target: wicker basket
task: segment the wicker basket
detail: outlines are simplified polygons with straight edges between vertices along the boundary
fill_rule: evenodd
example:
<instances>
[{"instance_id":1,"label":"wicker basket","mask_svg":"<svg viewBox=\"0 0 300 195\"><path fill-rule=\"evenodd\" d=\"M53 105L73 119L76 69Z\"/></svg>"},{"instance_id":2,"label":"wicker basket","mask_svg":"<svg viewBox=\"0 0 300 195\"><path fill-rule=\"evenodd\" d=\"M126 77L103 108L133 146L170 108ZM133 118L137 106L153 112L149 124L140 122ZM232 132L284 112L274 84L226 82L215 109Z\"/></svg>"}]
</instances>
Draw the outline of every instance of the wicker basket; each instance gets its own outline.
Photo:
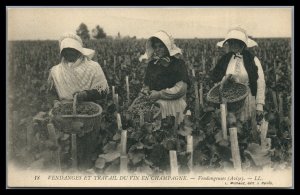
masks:
<instances>
[{"instance_id":1,"label":"wicker basket","mask_svg":"<svg viewBox=\"0 0 300 195\"><path fill-rule=\"evenodd\" d=\"M145 122L151 122L156 118L158 117L161 112L160 109L160 105L156 103L152 103L150 108L144 113L144 118ZM144 96L140 96L136 98L129 107L127 111L127 112L131 114L133 119L141 117L135 112L137 111L135 106L142 103L143 102L148 102L146 103L150 102L144 99L143 100ZM144 108L146 108L145 106Z\"/></svg>"},{"instance_id":2,"label":"wicker basket","mask_svg":"<svg viewBox=\"0 0 300 195\"><path fill-rule=\"evenodd\" d=\"M82 102L81 104L91 105L98 108L98 112L96 114L90 115L82 115L78 114L72 115L53 115L52 111L51 109L49 114L52 118L53 124L54 122L55 127L64 132L67 133L83 134L88 133L96 129L100 128L100 126L101 114L103 110L101 106L93 102ZM74 104L71 102L66 102L62 104Z\"/></svg>"},{"instance_id":3,"label":"wicker basket","mask_svg":"<svg viewBox=\"0 0 300 195\"><path fill-rule=\"evenodd\" d=\"M223 97L225 101L227 104L227 111L230 112L239 112L243 109L245 102L245 100L249 93L248 88L245 84L232 82L225 88L222 89L226 90L230 90L233 92L237 90L242 90L242 93L238 96L227 99ZM212 103L214 106L219 107L219 106L222 102L219 95L219 90L220 84L219 84L215 86L208 92L207 97L207 101Z\"/></svg>"}]
</instances>

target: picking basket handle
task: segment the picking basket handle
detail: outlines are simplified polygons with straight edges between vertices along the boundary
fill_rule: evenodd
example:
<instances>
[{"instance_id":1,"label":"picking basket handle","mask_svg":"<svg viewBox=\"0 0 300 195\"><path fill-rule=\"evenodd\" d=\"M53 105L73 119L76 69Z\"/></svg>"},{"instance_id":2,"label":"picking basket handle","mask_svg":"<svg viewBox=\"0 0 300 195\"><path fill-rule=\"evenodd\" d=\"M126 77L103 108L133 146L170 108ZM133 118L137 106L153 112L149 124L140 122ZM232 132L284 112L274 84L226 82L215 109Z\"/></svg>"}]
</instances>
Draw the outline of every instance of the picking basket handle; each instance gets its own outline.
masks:
<instances>
[{"instance_id":1,"label":"picking basket handle","mask_svg":"<svg viewBox=\"0 0 300 195\"><path fill-rule=\"evenodd\" d=\"M77 94L74 95L73 104L73 115L76 115L77 114L76 110L77 102Z\"/></svg>"}]
</instances>

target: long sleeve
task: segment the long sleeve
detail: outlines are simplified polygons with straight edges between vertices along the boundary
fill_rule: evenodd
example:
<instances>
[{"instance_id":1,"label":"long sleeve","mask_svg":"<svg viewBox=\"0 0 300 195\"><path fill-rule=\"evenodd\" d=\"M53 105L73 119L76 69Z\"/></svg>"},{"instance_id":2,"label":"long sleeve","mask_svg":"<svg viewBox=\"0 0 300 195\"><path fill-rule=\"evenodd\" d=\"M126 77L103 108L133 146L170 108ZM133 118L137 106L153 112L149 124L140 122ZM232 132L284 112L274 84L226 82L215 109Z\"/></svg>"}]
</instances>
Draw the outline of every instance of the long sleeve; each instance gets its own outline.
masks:
<instances>
[{"instance_id":1,"label":"long sleeve","mask_svg":"<svg viewBox=\"0 0 300 195\"><path fill-rule=\"evenodd\" d=\"M46 97L48 104L52 107L54 105L54 101L58 101L59 99L59 97L55 88L54 83L50 72L48 79L47 88L47 99Z\"/></svg>"},{"instance_id":2,"label":"long sleeve","mask_svg":"<svg viewBox=\"0 0 300 195\"><path fill-rule=\"evenodd\" d=\"M145 71L144 84L145 85L149 87L150 87L150 83L151 85L150 80L150 76L152 69L151 71L151 67L150 63L149 63Z\"/></svg>"},{"instance_id":3,"label":"long sleeve","mask_svg":"<svg viewBox=\"0 0 300 195\"><path fill-rule=\"evenodd\" d=\"M93 77L91 87L89 90L85 90L87 94L85 101L95 101L100 100L106 98L107 94L109 93L109 89L108 82L107 83L106 77L101 67L98 63L93 61L95 68L95 73Z\"/></svg>"},{"instance_id":4,"label":"long sleeve","mask_svg":"<svg viewBox=\"0 0 300 195\"><path fill-rule=\"evenodd\" d=\"M87 94L87 96L85 100L86 101L94 101L99 100L105 98L107 94L107 90L102 91L100 92L96 89L93 89L89 90L85 90Z\"/></svg>"},{"instance_id":5,"label":"long sleeve","mask_svg":"<svg viewBox=\"0 0 300 195\"><path fill-rule=\"evenodd\" d=\"M185 82L181 81L179 82L177 82L174 87L165 89L160 91L160 95L161 99L168 100L172 100L177 99L184 96L186 94L187 90L187 84Z\"/></svg>"},{"instance_id":6,"label":"long sleeve","mask_svg":"<svg viewBox=\"0 0 300 195\"><path fill-rule=\"evenodd\" d=\"M256 65L258 69L258 74L257 87L256 104L256 109L262 111L263 111L263 105L265 105L265 88L266 86L265 81L264 74L261 63L257 57L255 57L254 60Z\"/></svg>"}]
</instances>

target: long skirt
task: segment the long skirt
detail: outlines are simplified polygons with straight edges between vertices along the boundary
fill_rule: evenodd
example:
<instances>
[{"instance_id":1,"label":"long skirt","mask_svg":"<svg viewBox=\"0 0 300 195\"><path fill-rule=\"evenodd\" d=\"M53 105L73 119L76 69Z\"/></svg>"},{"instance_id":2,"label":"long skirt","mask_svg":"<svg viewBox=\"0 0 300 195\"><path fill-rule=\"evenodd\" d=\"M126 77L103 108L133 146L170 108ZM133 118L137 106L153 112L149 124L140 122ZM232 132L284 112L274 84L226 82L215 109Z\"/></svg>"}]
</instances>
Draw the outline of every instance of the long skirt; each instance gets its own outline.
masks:
<instances>
[{"instance_id":1,"label":"long skirt","mask_svg":"<svg viewBox=\"0 0 300 195\"><path fill-rule=\"evenodd\" d=\"M249 93L250 94L246 97L244 107L239 112L235 113L238 120L242 121L243 122L247 121L251 119L253 118L251 117L255 117L256 107L256 103L255 96L252 96L249 88L248 87Z\"/></svg>"}]
</instances>

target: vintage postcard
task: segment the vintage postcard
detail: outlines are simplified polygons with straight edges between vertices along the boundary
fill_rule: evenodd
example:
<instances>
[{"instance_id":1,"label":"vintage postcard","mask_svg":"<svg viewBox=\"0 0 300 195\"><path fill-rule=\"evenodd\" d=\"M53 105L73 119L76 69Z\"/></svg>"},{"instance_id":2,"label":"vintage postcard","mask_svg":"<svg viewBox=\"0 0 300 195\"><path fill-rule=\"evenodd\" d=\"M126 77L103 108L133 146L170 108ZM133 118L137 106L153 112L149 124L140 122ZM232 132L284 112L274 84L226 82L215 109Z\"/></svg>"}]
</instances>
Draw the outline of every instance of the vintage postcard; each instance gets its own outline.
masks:
<instances>
[{"instance_id":1,"label":"vintage postcard","mask_svg":"<svg viewBox=\"0 0 300 195\"><path fill-rule=\"evenodd\" d=\"M191 187L196 188L294 188L294 42L294 7L140 7L7 7L7 117L7 188L63 187L130 188L144 187L149 188Z\"/></svg>"}]
</instances>

